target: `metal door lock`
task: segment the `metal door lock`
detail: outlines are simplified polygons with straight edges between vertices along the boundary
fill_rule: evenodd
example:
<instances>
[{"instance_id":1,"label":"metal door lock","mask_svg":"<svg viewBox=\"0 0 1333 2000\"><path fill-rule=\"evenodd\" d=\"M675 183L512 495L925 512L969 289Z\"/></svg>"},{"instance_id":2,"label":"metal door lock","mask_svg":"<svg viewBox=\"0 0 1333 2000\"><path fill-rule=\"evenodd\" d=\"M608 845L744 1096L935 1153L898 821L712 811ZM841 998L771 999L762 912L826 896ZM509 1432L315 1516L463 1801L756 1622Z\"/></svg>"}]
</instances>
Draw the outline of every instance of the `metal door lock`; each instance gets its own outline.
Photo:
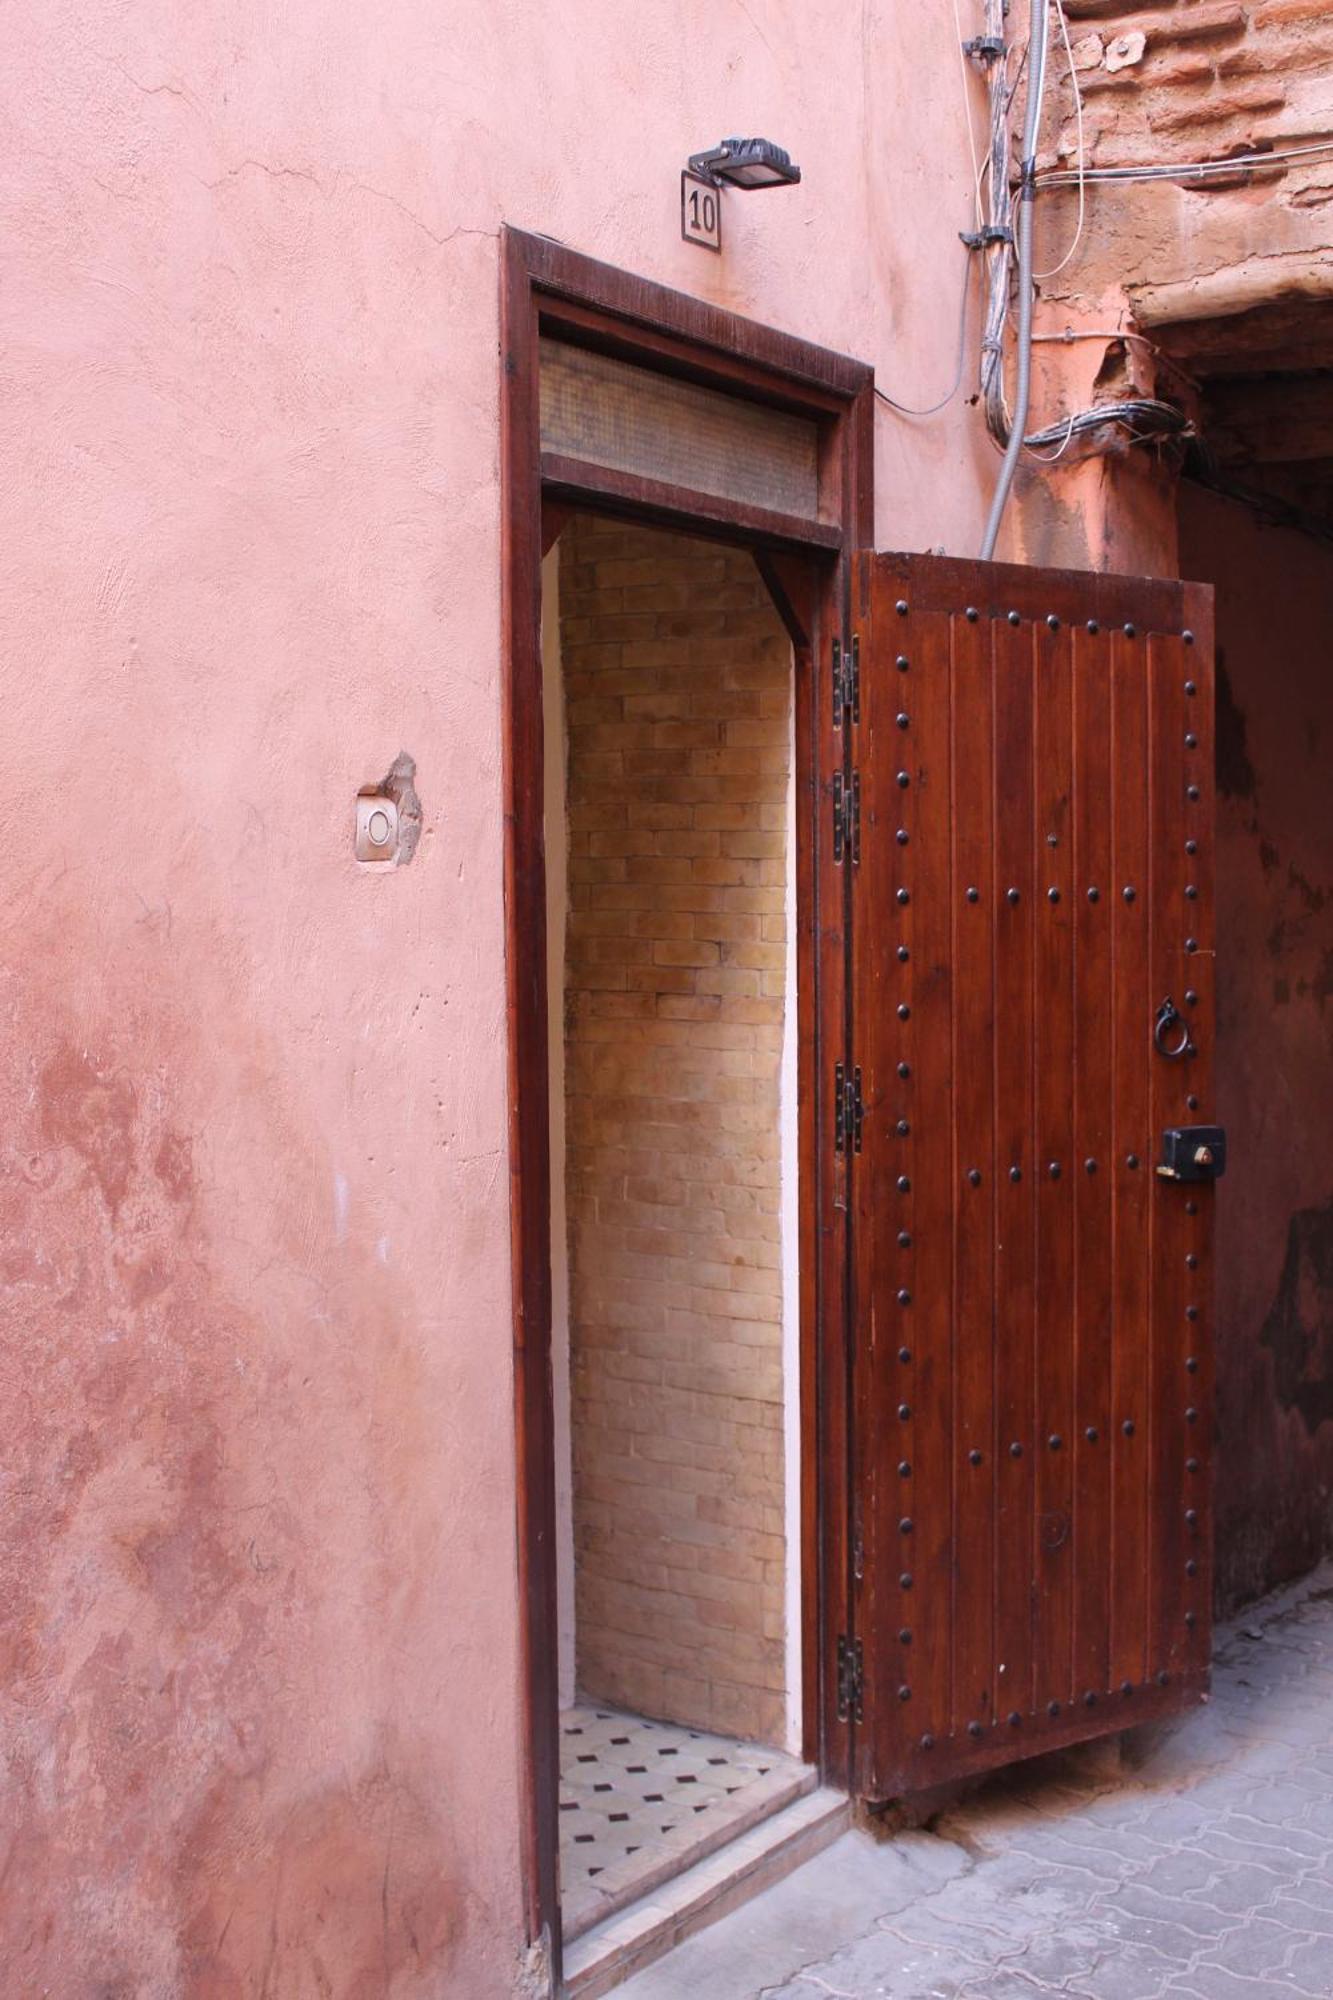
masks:
<instances>
[{"instance_id":1,"label":"metal door lock","mask_svg":"<svg viewBox=\"0 0 1333 2000\"><path fill-rule=\"evenodd\" d=\"M1223 1128L1215 1126L1192 1126L1181 1128L1168 1128L1163 1135L1163 1158L1156 1170L1159 1177L1180 1182L1212 1181L1222 1177L1226 1168L1226 1134Z\"/></svg>"}]
</instances>

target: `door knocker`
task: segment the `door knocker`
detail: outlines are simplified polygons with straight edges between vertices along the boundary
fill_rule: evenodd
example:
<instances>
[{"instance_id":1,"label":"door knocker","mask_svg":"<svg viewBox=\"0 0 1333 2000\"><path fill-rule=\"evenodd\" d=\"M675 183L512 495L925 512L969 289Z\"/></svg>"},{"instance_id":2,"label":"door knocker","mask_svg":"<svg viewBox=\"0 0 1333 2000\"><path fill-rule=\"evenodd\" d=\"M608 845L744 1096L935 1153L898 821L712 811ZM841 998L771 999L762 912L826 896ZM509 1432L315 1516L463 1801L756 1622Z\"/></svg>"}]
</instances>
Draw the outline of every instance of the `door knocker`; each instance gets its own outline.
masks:
<instances>
[{"instance_id":1,"label":"door knocker","mask_svg":"<svg viewBox=\"0 0 1333 2000\"><path fill-rule=\"evenodd\" d=\"M1196 1053L1189 1025L1176 1007L1172 998L1168 996L1162 1003L1157 1012L1154 1029L1154 1043L1158 1053L1168 1060L1174 1061Z\"/></svg>"}]
</instances>

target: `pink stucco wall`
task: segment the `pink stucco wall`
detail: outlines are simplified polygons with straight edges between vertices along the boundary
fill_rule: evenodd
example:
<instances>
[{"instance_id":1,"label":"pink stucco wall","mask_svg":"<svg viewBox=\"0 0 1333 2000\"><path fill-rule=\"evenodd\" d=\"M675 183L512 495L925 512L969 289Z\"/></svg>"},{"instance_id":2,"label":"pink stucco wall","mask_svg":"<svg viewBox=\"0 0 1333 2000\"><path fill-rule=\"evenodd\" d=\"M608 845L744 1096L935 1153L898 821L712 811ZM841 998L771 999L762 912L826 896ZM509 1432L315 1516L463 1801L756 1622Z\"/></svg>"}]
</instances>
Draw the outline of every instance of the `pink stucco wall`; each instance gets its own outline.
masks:
<instances>
[{"instance_id":1,"label":"pink stucco wall","mask_svg":"<svg viewBox=\"0 0 1333 2000\"><path fill-rule=\"evenodd\" d=\"M522 1932L501 895L497 232L505 219L871 360L902 400L932 402L949 382L970 180L951 10L816 0L681 0L655 7L246 0L50 0L7 19L0 207L3 998L6 1045L0 1113L3 1783L0 1805L0 1990L8 1994L505 1996L519 1989ZM880 541L973 547L994 459L963 399L928 424L881 416ZM688 150L740 129L788 144L807 175L800 191L727 200L728 251L720 261L678 242L676 174ZM352 797L404 748L418 759L426 832L411 868L360 874L350 855Z\"/></svg>"}]
</instances>

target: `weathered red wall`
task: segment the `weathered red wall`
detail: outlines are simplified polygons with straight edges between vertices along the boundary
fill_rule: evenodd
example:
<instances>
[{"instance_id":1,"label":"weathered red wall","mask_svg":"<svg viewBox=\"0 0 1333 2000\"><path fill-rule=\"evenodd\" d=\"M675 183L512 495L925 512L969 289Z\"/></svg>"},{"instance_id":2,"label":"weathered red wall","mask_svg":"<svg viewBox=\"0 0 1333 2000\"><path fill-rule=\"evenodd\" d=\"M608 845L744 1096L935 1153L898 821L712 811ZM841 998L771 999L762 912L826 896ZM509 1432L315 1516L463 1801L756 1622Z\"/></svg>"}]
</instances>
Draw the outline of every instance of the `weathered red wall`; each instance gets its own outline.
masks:
<instances>
[{"instance_id":1,"label":"weathered red wall","mask_svg":"<svg viewBox=\"0 0 1333 2000\"><path fill-rule=\"evenodd\" d=\"M1187 485L1180 508L1182 573L1216 583L1219 660L1218 767L1218 1090L1231 1148L1228 1175L1220 1187L1218 1291L1218 1597L1223 1610L1308 1567L1333 1545L1333 987L1333 546L1260 525L1250 511Z\"/></svg>"}]
</instances>

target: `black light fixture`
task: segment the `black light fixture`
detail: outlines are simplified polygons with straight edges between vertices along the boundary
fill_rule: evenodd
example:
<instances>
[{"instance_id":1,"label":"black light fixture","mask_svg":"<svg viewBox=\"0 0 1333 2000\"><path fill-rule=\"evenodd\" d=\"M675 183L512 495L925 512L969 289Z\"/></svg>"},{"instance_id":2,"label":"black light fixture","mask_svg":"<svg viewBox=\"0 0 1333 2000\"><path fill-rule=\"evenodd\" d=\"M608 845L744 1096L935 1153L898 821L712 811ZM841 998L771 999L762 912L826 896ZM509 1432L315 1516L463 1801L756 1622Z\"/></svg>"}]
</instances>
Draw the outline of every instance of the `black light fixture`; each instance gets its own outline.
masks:
<instances>
[{"instance_id":1,"label":"black light fixture","mask_svg":"<svg viewBox=\"0 0 1333 2000\"><path fill-rule=\"evenodd\" d=\"M729 186L746 190L775 187L799 183L802 173L786 151L766 139L733 137L723 140L712 149L690 156L688 167L690 174L714 187Z\"/></svg>"}]
</instances>

